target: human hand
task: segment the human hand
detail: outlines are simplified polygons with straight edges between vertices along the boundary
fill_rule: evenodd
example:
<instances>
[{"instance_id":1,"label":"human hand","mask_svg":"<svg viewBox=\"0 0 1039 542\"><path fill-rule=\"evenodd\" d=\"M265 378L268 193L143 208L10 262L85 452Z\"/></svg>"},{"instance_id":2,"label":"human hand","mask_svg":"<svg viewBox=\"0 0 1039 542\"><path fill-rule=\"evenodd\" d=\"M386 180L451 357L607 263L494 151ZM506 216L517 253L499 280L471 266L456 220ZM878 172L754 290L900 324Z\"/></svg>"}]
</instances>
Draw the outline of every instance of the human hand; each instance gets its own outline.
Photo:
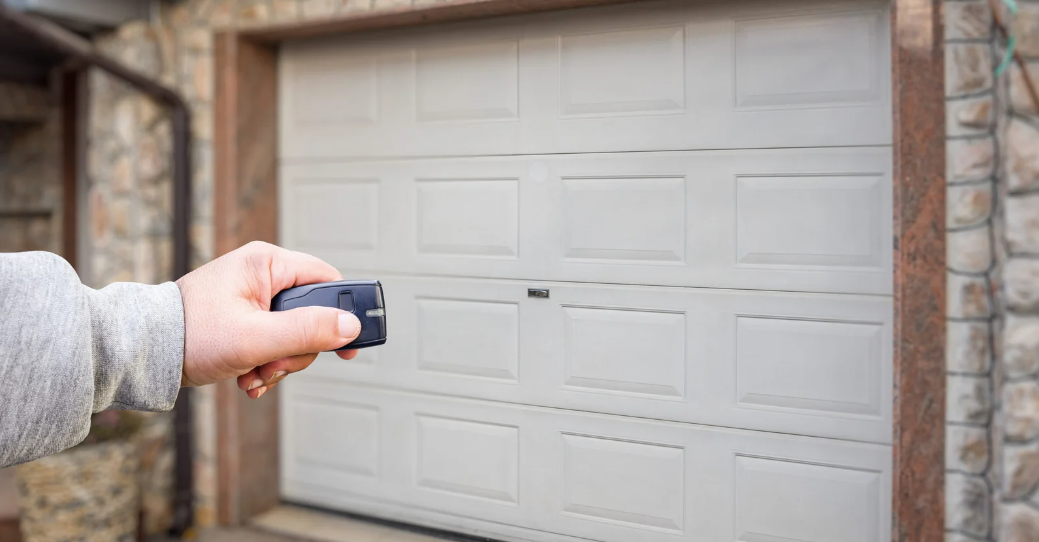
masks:
<instances>
[{"instance_id":1,"label":"human hand","mask_svg":"<svg viewBox=\"0 0 1039 542\"><path fill-rule=\"evenodd\" d=\"M351 313L328 307L303 307L282 312L269 312L272 297L285 288L313 283L342 280L342 276L335 268L315 257L261 242L252 242L201 267L178 280L185 312L185 352L182 373L182 387L198 386L237 377L238 386L255 400L289 374L305 369L312 363L320 352L341 348L355 339L360 332L360 321ZM342 359L349 360L357 355L356 349L336 352Z\"/></svg>"}]
</instances>

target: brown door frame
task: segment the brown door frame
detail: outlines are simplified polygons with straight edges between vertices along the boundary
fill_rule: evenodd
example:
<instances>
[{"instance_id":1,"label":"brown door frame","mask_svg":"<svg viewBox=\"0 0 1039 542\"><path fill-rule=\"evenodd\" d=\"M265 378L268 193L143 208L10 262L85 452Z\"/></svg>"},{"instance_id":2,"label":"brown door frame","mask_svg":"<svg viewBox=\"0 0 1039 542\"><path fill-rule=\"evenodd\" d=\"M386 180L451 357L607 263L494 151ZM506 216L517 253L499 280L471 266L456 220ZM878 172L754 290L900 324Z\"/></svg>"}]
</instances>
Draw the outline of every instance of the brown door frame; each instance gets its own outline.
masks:
<instances>
[{"instance_id":1,"label":"brown door frame","mask_svg":"<svg viewBox=\"0 0 1039 542\"><path fill-rule=\"evenodd\" d=\"M892 540L898 542L942 542L944 538L945 318L945 140L944 67L942 0L892 0L892 67L894 188L894 360L893 511ZM642 0L450 0L436 5L359 14L335 20L296 23L218 33L215 45L216 92L215 111L215 245L218 256L253 240L277 242L277 131L277 43L288 39L539 12ZM278 401L276 392L266 394L263 401L248 401L232 382L221 384L217 391L219 492L218 517L223 524L238 524L278 504Z\"/></svg>"}]
</instances>

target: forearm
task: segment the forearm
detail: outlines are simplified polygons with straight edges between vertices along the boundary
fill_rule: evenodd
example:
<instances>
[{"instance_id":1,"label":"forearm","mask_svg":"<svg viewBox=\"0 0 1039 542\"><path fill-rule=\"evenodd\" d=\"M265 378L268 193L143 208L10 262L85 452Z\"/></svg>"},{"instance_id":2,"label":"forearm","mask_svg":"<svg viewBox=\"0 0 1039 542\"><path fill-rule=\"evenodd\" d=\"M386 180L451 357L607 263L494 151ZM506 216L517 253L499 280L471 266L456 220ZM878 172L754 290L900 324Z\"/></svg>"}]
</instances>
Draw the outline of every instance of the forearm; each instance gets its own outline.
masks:
<instances>
[{"instance_id":1,"label":"forearm","mask_svg":"<svg viewBox=\"0 0 1039 542\"><path fill-rule=\"evenodd\" d=\"M157 286L121 283L97 291L83 286L69 264L48 253L0 254L0 382L5 383L0 395L0 467L27 461L60 451L81 442L89 429L90 414L110 407L158 411L171 409L180 385L184 348L184 318L180 291L173 282Z\"/></svg>"}]
</instances>

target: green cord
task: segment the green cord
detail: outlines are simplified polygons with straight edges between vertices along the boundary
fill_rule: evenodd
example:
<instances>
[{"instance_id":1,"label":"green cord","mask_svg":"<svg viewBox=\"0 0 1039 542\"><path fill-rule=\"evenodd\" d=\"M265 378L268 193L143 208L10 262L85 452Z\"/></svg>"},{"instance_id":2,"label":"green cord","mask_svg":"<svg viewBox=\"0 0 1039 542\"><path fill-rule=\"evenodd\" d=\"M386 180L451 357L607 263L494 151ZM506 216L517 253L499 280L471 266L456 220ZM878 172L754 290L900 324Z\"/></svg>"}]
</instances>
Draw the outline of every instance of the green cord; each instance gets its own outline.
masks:
<instances>
[{"instance_id":1,"label":"green cord","mask_svg":"<svg viewBox=\"0 0 1039 542\"><path fill-rule=\"evenodd\" d=\"M996 69L994 73L996 77L1001 76L1009 66L1013 58L1014 52L1016 48L1016 37L1008 32L1008 36L1007 45L1003 60ZM1017 5L1016 0L1004 0L1002 1L1012 15L1017 15L1019 10Z\"/></svg>"},{"instance_id":2,"label":"green cord","mask_svg":"<svg viewBox=\"0 0 1039 542\"><path fill-rule=\"evenodd\" d=\"M995 76L997 77L1001 76L1011 63L1016 45L1016 36L1010 35L1008 39L1006 50L1002 61L995 71Z\"/></svg>"}]
</instances>

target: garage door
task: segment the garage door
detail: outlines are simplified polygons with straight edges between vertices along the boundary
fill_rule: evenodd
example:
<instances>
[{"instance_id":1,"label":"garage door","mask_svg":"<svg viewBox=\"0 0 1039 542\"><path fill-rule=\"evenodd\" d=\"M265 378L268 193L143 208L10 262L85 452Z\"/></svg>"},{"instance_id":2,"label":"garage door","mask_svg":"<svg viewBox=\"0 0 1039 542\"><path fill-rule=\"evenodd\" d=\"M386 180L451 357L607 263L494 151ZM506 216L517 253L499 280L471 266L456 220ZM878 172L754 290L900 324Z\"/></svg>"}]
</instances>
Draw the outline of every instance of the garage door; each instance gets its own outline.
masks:
<instances>
[{"instance_id":1,"label":"garage door","mask_svg":"<svg viewBox=\"0 0 1039 542\"><path fill-rule=\"evenodd\" d=\"M820 542L880 542L890 535L892 408L892 195L888 7L885 3L788 1L647 3L289 43L280 58L280 234L283 245L322 257L353 278L379 278L386 286L390 341L348 363L324 354L312 369L285 382L282 397L281 485L284 499L509 540Z\"/></svg>"}]
</instances>

